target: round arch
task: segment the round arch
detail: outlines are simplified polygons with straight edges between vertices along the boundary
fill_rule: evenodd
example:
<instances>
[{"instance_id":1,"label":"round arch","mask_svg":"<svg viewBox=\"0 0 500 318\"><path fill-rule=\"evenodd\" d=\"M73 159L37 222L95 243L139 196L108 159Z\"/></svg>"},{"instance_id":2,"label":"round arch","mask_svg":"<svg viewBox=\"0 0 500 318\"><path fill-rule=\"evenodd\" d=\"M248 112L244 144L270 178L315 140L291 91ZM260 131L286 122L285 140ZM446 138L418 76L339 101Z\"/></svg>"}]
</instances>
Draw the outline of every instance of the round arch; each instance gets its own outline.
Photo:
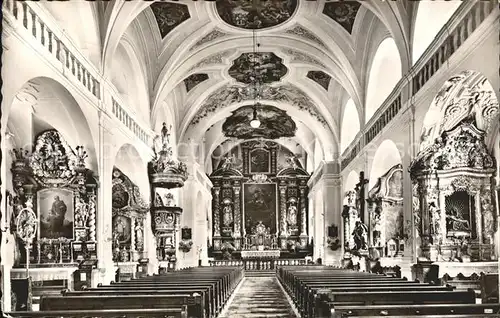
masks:
<instances>
[{"instance_id":1,"label":"round arch","mask_svg":"<svg viewBox=\"0 0 500 318\"><path fill-rule=\"evenodd\" d=\"M487 145L494 134L495 124L499 119L499 103L495 91L487 78L477 71L466 70L448 79L433 100L424 118L420 136L420 150L423 150L434 142L435 139L440 136L442 132L451 129L463 120L469 117L474 118L477 128L486 132Z\"/></svg>"},{"instance_id":2,"label":"round arch","mask_svg":"<svg viewBox=\"0 0 500 318\"><path fill-rule=\"evenodd\" d=\"M98 2L80 1L70 1L72 2L60 1L54 2L50 1L46 1L43 5L61 25L63 29L84 55L99 69L101 65L101 42L98 6Z\"/></svg>"},{"instance_id":3,"label":"round arch","mask_svg":"<svg viewBox=\"0 0 500 318\"><path fill-rule=\"evenodd\" d=\"M128 143L126 143L119 147L114 157L114 166L121 170L127 177L139 187L142 197L149 200L150 194L150 186L147 171L147 161L140 154L134 146Z\"/></svg>"},{"instance_id":4,"label":"round arch","mask_svg":"<svg viewBox=\"0 0 500 318\"><path fill-rule=\"evenodd\" d=\"M439 32L448 21L455 11L459 8L463 1L421 1L414 3L417 5L415 18L414 19L414 29L412 37L412 66L416 63Z\"/></svg>"},{"instance_id":5,"label":"round arch","mask_svg":"<svg viewBox=\"0 0 500 318\"><path fill-rule=\"evenodd\" d=\"M359 175L356 171L352 170L351 170L343 183L343 191L344 193L348 191L354 190L354 189L359 181Z\"/></svg>"},{"instance_id":6,"label":"round arch","mask_svg":"<svg viewBox=\"0 0 500 318\"><path fill-rule=\"evenodd\" d=\"M373 158L369 175L369 189L371 189L376 183L379 177L380 177L389 170L389 169L398 164L402 164L402 160L400 152L395 144L392 140L386 139L381 143L377 149Z\"/></svg>"},{"instance_id":7,"label":"round arch","mask_svg":"<svg viewBox=\"0 0 500 318\"><path fill-rule=\"evenodd\" d=\"M340 146L340 151L342 154L345 150L355 138L360 130L360 117L357 110L353 100L349 99L345 105L344 110L341 127L341 131L340 138L341 139Z\"/></svg>"},{"instance_id":8,"label":"round arch","mask_svg":"<svg viewBox=\"0 0 500 318\"><path fill-rule=\"evenodd\" d=\"M148 124L150 123L149 95L147 89L147 82L144 74L144 70L138 57L134 50L133 46L127 41L122 40L119 44L115 53L115 57L109 66L111 70L109 74L113 74L111 81L117 89L119 94L130 109L133 109L138 117Z\"/></svg>"},{"instance_id":9,"label":"round arch","mask_svg":"<svg viewBox=\"0 0 500 318\"><path fill-rule=\"evenodd\" d=\"M396 44L393 38L388 37L379 44L371 64L366 90L365 109L365 123L369 121L373 115L389 95L402 77L402 64L399 52Z\"/></svg>"},{"instance_id":10,"label":"round arch","mask_svg":"<svg viewBox=\"0 0 500 318\"><path fill-rule=\"evenodd\" d=\"M64 138L73 149L77 146L83 146L88 154L87 163L91 171L98 171L96 147L94 141L92 131L88 120L81 107L69 91L60 82L48 77L35 77L24 83L15 96L10 106L3 107L2 121L5 121L6 127L1 130L7 129L11 132L16 143L19 147L30 148L34 140L35 135L47 129L55 129L59 131Z\"/></svg>"}]
</instances>

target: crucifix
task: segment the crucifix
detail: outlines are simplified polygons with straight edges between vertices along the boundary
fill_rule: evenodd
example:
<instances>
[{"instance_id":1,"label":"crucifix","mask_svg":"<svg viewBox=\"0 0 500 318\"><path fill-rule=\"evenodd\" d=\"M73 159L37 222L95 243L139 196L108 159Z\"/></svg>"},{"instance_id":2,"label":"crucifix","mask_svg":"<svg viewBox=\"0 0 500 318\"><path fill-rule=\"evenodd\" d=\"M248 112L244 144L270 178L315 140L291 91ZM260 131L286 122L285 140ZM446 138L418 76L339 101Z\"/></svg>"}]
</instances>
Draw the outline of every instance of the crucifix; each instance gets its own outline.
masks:
<instances>
[{"instance_id":1,"label":"crucifix","mask_svg":"<svg viewBox=\"0 0 500 318\"><path fill-rule=\"evenodd\" d=\"M358 200L357 204L356 204L361 221L366 224L365 221L365 190L366 184L370 181L367 179L365 179L364 175L364 171L361 171L359 177L359 181L356 185L355 190L357 193L357 200Z\"/></svg>"}]
</instances>

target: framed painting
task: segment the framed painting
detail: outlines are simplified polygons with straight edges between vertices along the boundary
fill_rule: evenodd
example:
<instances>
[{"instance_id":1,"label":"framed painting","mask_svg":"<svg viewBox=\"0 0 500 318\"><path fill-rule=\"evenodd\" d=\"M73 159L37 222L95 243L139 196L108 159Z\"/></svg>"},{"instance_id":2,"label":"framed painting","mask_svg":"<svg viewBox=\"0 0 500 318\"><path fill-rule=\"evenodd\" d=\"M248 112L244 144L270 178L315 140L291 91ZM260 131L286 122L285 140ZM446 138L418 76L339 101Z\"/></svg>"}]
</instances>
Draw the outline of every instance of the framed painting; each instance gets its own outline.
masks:
<instances>
[{"instance_id":1,"label":"framed painting","mask_svg":"<svg viewBox=\"0 0 500 318\"><path fill-rule=\"evenodd\" d=\"M73 230L74 222L74 196L73 191L65 189L53 188L40 190L37 194L37 208L39 224L38 238L53 239L74 239L74 234Z\"/></svg>"},{"instance_id":2,"label":"framed painting","mask_svg":"<svg viewBox=\"0 0 500 318\"><path fill-rule=\"evenodd\" d=\"M181 229L181 236L182 240L191 240L192 238L192 229L187 227L185 227Z\"/></svg>"},{"instance_id":3,"label":"framed painting","mask_svg":"<svg viewBox=\"0 0 500 318\"><path fill-rule=\"evenodd\" d=\"M250 173L270 173L270 152L264 149L262 149L258 148L251 151L249 155L250 167Z\"/></svg>"},{"instance_id":4,"label":"framed painting","mask_svg":"<svg viewBox=\"0 0 500 318\"><path fill-rule=\"evenodd\" d=\"M255 226L261 222L268 229L270 233L276 233L277 227L277 215L278 217L277 208L277 183L243 183L243 214L244 226L246 233L250 234Z\"/></svg>"},{"instance_id":5,"label":"framed painting","mask_svg":"<svg viewBox=\"0 0 500 318\"><path fill-rule=\"evenodd\" d=\"M116 215L113 219L113 239L116 245L119 246L118 244L131 244L131 218L121 215Z\"/></svg>"}]
</instances>

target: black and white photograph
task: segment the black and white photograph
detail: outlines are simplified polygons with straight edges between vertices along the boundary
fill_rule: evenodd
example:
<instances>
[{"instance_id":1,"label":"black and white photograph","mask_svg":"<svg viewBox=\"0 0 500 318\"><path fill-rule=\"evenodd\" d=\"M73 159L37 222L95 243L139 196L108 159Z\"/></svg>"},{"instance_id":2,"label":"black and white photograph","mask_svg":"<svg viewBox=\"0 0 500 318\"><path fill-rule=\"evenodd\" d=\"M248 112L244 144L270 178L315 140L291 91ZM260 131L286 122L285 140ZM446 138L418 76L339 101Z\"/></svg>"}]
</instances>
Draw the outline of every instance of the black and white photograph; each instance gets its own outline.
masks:
<instances>
[{"instance_id":1,"label":"black and white photograph","mask_svg":"<svg viewBox=\"0 0 500 318\"><path fill-rule=\"evenodd\" d=\"M0 316L12 318L409 318L500 318L500 7L497 0L39 0L2 0L1 35L0 194Z\"/></svg>"}]
</instances>

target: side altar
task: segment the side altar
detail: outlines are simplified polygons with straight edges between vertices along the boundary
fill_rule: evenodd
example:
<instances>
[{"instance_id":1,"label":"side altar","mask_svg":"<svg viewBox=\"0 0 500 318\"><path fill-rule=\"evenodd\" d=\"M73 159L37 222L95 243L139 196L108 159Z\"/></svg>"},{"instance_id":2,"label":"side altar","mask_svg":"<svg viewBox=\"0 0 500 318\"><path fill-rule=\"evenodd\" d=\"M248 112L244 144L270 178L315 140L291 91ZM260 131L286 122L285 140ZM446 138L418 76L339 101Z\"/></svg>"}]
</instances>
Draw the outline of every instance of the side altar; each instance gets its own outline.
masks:
<instances>
[{"instance_id":1,"label":"side altar","mask_svg":"<svg viewBox=\"0 0 500 318\"><path fill-rule=\"evenodd\" d=\"M216 168L210 177L213 184L212 193L212 225L213 235L209 252L210 256L217 260L244 259L253 258L303 258L311 253L310 238L308 234L308 206L307 197L308 193L307 182L310 176L303 168L298 155L272 141L249 140L232 149L218 162L213 162Z\"/></svg>"}]
</instances>

